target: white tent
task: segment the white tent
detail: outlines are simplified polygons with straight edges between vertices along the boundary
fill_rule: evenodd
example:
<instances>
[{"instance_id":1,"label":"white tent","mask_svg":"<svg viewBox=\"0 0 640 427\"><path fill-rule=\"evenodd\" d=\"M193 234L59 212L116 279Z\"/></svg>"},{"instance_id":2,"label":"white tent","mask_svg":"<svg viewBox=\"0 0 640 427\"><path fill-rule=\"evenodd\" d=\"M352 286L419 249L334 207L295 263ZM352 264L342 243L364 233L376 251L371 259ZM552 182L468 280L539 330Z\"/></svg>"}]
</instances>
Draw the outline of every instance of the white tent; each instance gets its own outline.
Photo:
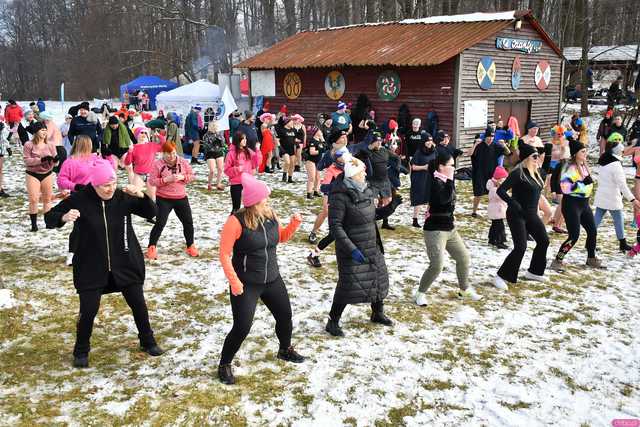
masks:
<instances>
[{"instance_id":1,"label":"white tent","mask_svg":"<svg viewBox=\"0 0 640 427\"><path fill-rule=\"evenodd\" d=\"M199 80L193 83L181 86L172 90L158 94L156 98L156 103L158 107L166 112L172 111L181 114L187 114L193 106L198 105L204 110L211 106L215 112L220 101L221 94L219 86L212 83L206 80Z\"/></svg>"}]
</instances>

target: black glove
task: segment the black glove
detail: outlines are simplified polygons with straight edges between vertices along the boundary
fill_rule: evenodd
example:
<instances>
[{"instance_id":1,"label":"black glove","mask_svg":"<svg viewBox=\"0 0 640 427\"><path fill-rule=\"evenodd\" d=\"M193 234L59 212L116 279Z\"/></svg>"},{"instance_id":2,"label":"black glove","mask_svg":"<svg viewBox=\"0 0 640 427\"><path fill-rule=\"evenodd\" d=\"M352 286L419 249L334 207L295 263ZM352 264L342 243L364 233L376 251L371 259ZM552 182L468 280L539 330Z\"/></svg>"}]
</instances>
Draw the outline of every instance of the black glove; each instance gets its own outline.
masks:
<instances>
[{"instance_id":1,"label":"black glove","mask_svg":"<svg viewBox=\"0 0 640 427\"><path fill-rule=\"evenodd\" d=\"M74 191L80 191L86 187L85 185L81 184L76 184L74 187Z\"/></svg>"},{"instance_id":2,"label":"black glove","mask_svg":"<svg viewBox=\"0 0 640 427\"><path fill-rule=\"evenodd\" d=\"M592 183L594 182L593 180L591 176L592 175L588 175L583 179L583 183L586 185L594 184Z\"/></svg>"}]
</instances>

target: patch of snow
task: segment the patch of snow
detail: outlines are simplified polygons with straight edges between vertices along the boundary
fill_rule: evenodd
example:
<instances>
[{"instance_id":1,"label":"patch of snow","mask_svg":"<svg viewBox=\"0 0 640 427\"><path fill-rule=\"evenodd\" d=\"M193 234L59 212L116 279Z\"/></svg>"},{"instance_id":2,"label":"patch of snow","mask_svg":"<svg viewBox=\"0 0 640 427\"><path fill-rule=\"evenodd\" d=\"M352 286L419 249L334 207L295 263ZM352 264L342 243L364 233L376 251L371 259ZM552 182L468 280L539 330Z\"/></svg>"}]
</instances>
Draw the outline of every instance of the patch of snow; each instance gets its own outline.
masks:
<instances>
[{"instance_id":1,"label":"patch of snow","mask_svg":"<svg viewBox=\"0 0 640 427\"><path fill-rule=\"evenodd\" d=\"M17 305L17 303L13 297L12 292L10 289L0 289L0 309L8 309L12 308Z\"/></svg>"}]
</instances>

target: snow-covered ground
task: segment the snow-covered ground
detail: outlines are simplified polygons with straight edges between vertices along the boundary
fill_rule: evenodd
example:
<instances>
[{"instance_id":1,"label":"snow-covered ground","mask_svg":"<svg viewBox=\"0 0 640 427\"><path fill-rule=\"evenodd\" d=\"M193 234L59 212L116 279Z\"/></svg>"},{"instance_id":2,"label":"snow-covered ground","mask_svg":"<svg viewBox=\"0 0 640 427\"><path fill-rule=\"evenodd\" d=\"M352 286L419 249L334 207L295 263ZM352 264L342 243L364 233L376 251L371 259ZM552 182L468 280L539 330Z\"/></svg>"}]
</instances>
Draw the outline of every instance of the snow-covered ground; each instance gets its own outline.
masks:
<instances>
[{"instance_id":1,"label":"snow-covered ground","mask_svg":"<svg viewBox=\"0 0 640 427\"><path fill-rule=\"evenodd\" d=\"M331 247L322 257L323 269L311 269L304 260L310 245L305 241L320 203L304 199L303 174L296 174L297 184L282 184L274 174L263 177L271 185L273 204L284 221L299 211L306 219L293 241L279 247L279 263L292 299L295 349L310 358L302 365L285 364L275 358L277 347L271 314L260 303L251 332L234 362L238 386L220 386L215 373L222 342L232 323L226 281L216 257L219 232L231 207L228 192L206 192L206 167L196 166L198 180L189 186L200 259L187 258L179 222L172 215L158 245L159 260L147 263L146 291L153 329L167 353L156 359L138 353L135 324L125 303L118 294L105 296L94 330L89 370L75 370L70 366L78 304L69 269L64 264L69 226L59 230L42 230L29 233L23 163L19 153L5 161L6 189L14 197L0 200L0 299L10 298L12 305L0 308L0 425L33 424L108 425L348 425L523 425L603 426L618 418L640 418L640 364L638 262L619 254L610 218L600 226L598 244L607 270L586 269L583 239L567 257L568 271L563 274L548 271L546 285L522 280L506 294L491 287L492 278L507 253L487 246L488 219L471 217L470 182L458 183L457 225L471 252L471 280L484 300L464 303L455 298L455 267L451 261L429 292L429 307L414 306L412 295L427 262L421 230L411 228L411 209L406 202L390 221L399 226L395 232L382 231L391 285L386 307L395 324L392 329L370 324L368 306L349 306L342 322L347 337L335 339L323 332L336 280L336 262ZM134 223L141 245L146 246L151 226L138 218ZM548 259L555 253L564 237L553 234ZM403 194L408 201L408 182L405 176ZM627 225L629 238L636 230ZM530 250L522 266L528 265Z\"/></svg>"}]
</instances>

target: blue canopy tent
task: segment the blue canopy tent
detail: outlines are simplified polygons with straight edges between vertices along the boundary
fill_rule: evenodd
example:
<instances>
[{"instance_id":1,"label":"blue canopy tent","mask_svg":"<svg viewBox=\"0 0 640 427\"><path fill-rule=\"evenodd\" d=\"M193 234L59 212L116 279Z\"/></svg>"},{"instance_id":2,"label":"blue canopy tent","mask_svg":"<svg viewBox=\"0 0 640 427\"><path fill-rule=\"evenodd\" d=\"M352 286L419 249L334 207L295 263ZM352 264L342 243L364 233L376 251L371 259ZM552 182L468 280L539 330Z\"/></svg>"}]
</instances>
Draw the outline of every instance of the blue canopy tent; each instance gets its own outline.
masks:
<instances>
[{"instance_id":1,"label":"blue canopy tent","mask_svg":"<svg viewBox=\"0 0 640 427\"><path fill-rule=\"evenodd\" d=\"M141 76L133 80L120 86L120 92L121 100L124 100L124 95L126 91L130 94L138 90L141 90L148 93L150 104L150 110L156 110L156 97L159 93L171 90L178 87L177 83L170 81L164 80L156 76Z\"/></svg>"}]
</instances>

